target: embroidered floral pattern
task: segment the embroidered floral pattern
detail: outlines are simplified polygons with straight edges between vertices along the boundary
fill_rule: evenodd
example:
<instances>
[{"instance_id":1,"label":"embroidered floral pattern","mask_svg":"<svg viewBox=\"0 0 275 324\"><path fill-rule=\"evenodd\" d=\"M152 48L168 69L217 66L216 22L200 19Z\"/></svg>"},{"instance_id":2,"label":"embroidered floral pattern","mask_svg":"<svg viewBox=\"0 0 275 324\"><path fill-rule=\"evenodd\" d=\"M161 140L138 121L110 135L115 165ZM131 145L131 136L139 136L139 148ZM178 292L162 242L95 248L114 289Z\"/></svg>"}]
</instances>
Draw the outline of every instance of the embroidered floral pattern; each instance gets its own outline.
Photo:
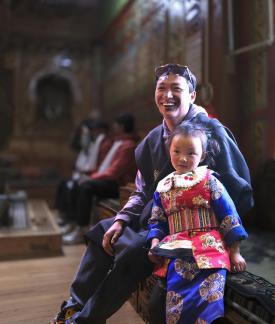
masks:
<instances>
[{"instance_id":1,"label":"embroidered floral pattern","mask_svg":"<svg viewBox=\"0 0 275 324\"><path fill-rule=\"evenodd\" d=\"M217 273L214 273L210 275L201 283L199 290L201 298L209 302L209 303L214 302L223 298L224 292L225 279L221 274Z\"/></svg>"},{"instance_id":2,"label":"embroidered floral pattern","mask_svg":"<svg viewBox=\"0 0 275 324\"><path fill-rule=\"evenodd\" d=\"M213 267L212 263L209 261L212 260L208 257L204 255L200 255L197 259L197 261L198 267L202 269L211 268Z\"/></svg>"},{"instance_id":3,"label":"embroidered floral pattern","mask_svg":"<svg viewBox=\"0 0 275 324\"><path fill-rule=\"evenodd\" d=\"M224 235L225 235L234 228L240 226L240 224L238 216L234 215L229 215L225 217L224 218L220 225L220 229L223 234Z\"/></svg>"},{"instance_id":4,"label":"embroidered floral pattern","mask_svg":"<svg viewBox=\"0 0 275 324\"><path fill-rule=\"evenodd\" d=\"M222 191L223 189L221 185L214 176L213 176L209 178L209 186L211 193L211 198L214 200L216 200L220 198L222 194Z\"/></svg>"},{"instance_id":5,"label":"embroidered floral pattern","mask_svg":"<svg viewBox=\"0 0 275 324\"><path fill-rule=\"evenodd\" d=\"M204 248L213 247L211 248L216 248L220 253L224 253L225 251L225 249L222 241L220 240L216 240L216 238L208 233L206 233L200 237L201 242L202 240L202 245Z\"/></svg>"},{"instance_id":6,"label":"embroidered floral pattern","mask_svg":"<svg viewBox=\"0 0 275 324\"><path fill-rule=\"evenodd\" d=\"M205 199L200 195L198 196L193 197L192 201L194 205L200 206L204 206L208 207L209 205L209 204L208 200Z\"/></svg>"},{"instance_id":7,"label":"embroidered floral pattern","mask_svg":"<svg viewBox=\"0 0 275 324\"><path fill-rule=\"evenodd\" d=\"M153 224L159 222L157 221L161 221L166 222L167 220L166 215L165 217L163 209L157 206L154 206L152 209L152 215L150 219L148 221L149 224Z\"/></svg>"},{"instance_id":8,"label":"embroidered floral pattern","mask_svg":"<svg viewBox=\"0 0 275 324\"><path fill-rule=\"evenodd\" d=\"M195 261L189 261L180 259L176 259L174 263L174 267L177 274L185 279L189 280L191 281L195 276L199 270L197 265Z\"/></svg>"},{"instance_id":9,"label":"embroidered floral pattern","mask_svg":"<svg viewBox=\"0 0 275 324\"><path fill-rule=\"evenodd\" d=\"M174 291L168 291L166 297L166 311L167 323L172 324L176 324L178 321L181 315L184 300L183 300L182 296Z\"/></svg>"}]
</instances>

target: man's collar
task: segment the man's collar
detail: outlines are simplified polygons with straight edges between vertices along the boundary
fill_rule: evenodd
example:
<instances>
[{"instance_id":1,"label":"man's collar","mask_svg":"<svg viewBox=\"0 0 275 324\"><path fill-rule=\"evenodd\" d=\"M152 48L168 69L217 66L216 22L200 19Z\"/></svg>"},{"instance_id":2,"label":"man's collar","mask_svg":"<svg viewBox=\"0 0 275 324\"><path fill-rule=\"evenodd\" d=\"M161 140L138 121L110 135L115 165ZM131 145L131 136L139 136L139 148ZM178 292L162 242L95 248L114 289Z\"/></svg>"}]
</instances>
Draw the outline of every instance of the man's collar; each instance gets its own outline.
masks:
<instances>
[{"instance_id":1,"label":"man's collar","mask_svg":"<svg viewBox=\"0 0 275 324\"><path fill-rule=\"evenodd\" d=\"M198 106L195 104L191 104L189 109L188 112L184 118L180 123L180 124L184 121L193 119L197 114L202 113L208 115L206 111L203 107ZM164 140L168 140L166 139L170 136L171 132L168 127L165 121L165 119L163 119L163 136Z\"/></svg>"},{"instance_id":2,"label":"man's collar","mask_svg":"<svg viewBox=\"0 0 275 324\"><path fill-rule=\"evenodd\" d=\"M167 126L164 118L163 120L163 124L162 122L163 126L163 139L166 140L168 140L166 139L170 136L171 132Z\"/></svg>"}]
</instances>

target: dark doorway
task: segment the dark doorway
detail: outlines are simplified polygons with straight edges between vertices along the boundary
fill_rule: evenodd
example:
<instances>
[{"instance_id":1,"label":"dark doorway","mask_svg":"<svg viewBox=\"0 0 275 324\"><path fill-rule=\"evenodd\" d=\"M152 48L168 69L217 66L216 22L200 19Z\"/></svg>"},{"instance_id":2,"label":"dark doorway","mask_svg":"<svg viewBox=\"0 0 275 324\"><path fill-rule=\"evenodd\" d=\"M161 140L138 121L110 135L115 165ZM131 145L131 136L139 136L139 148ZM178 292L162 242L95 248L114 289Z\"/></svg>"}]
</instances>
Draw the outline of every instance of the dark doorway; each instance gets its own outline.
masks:
<instances>
[{"instance_id":1,"label":"dark doorway","mask_svg":"<svg viewBox=\"0 0 275 324\"><path fill-rule=\"evenodd\" d=\"M36 116L38 120L42 120L51 122L63 120L69 120L71 117L71 110L73 102L73 98L70 84L68 80L64 78L54 74L49 75L45 76L38 81L36 87L37 105Z\"/></svg>"}]
</instances>

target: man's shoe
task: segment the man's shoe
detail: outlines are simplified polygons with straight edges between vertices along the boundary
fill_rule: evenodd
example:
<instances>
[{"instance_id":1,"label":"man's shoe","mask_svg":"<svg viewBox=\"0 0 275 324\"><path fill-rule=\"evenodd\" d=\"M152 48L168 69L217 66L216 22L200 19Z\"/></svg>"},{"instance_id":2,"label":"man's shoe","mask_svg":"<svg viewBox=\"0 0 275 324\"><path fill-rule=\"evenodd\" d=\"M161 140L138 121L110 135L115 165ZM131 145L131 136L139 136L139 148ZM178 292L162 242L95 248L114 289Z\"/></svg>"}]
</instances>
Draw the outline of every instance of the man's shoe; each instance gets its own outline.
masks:
<instances>
[{"instance_id":1,"label":"man's shoe","mask_svg":"<svg viewBox=\"0 0 275 324\"><path fill-rule=\"evenodd\" d=\"M56 214L56 221L59 226L64 226L68 221L68 220L64 213L57 211Z\"/></svg>"},{"instance_id":2,"label":"man's shoe","mask_svg":"<svg viewBox=\"0 0 275 324\"><path fill-rule=\"evenodd\" d=\"M76 225L75 223L68 223L66 224L60 228L60 231L62 235L65 235L70 233L75 229Z\"/></svg>"},{"instance_id":3,"label":"man's shoe","mask_svg":"<svg viewBox=\"0 0 275 324\"><path fill-rule=\"evenodd\" d=\"M80 305L76 304L71 304L70 302L71 300L68 301L64 301L61 306L61 311L57 314L55 318L48 323L51 324L67 324L69 319L76 313L80 311L81 309Z\"/></svg>"},{"instance_id":4,"label":"man's shoe","mask_svg":"<svg viewBox=\"0 0 275 324\"><path fill-rule=\"evenodd\" d=\"M65 235L64 234L62 238L63 244L68 245L80 244L85 243L85 240L84 235L86 232L86 230L82 227L77 226L71 233Z\"/></svg>"}]
</instances>

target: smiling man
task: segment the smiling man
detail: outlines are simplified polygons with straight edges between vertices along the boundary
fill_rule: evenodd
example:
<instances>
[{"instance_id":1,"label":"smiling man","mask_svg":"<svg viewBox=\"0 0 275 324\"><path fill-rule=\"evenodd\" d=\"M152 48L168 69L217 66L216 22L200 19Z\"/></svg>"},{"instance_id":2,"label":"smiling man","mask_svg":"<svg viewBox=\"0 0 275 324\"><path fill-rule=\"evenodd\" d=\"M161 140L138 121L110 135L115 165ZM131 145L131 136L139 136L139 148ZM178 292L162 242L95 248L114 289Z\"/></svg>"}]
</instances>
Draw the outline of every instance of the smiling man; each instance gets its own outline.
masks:
<instances>
[{"instance_id":1,"label":"smiling man","mask_svg":"<svg viewBox=\"0 0 275 324\"><path fill-rule=\"evenodd\" d=\"M193 89L193 87L188 85L188 81L184 78L179 75L169 74L161 76L157 84L155 94L155 101L158 107L161 114L164 118L167 126L169 130L173 130L175 126L176 126L182 121L189 111L190 103L193 103L196 97L196 93Z\"/></svg>"},{"instance_id":2,"label":"smiling man","mask_svg":"<svg viewBox=\"0 0 275 324\"><path fill-rule=\"evenodd\" d=\"M71 287L69 300L63 303L61 310L56 319L51 322L61 324L66 323L93 323L97 324L104 323L129 297L140 281L150 275L153 269L147 257L147 252L144 248L147 231L147 222L151 212L151 200L158 181L173 171L171 163L165 145L166 140L177 125L186 120L196 123L202 123L209 131L211 136L217 140L221 149L214 168L217 176L227 189L241 215L248 211L253 205L252 190L251 190L249 170L232 134L217 119L210 119L204 109L194 104L196 96L196 78L187 67L176 64L168 64L155 69L156 81L155 102L163 118L163 123L151 131L136 149L135 155L138 171L136 178L136 189L132 194L123 209L113 218L101 221L88 231L87 238L89 243Z\"/></svg>"}]
</instances>

